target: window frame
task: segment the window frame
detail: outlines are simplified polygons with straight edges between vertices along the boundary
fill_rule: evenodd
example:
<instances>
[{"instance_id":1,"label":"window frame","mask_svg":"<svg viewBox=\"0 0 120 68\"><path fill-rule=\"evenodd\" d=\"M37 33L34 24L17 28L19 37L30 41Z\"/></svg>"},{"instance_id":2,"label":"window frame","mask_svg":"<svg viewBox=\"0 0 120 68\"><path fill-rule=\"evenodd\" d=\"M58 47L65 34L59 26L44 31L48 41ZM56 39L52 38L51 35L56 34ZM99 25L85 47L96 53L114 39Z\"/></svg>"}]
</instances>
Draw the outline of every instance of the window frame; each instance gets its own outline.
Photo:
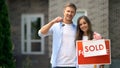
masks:
<instances>
[{"instance_id":1,"label":"window frame","mask_svg":"<svg viewBox=\"0 0 120 68\"><path fill-rule=\"evenodd\" d=\"M31 19L29 18L34 17L40 17L41 20L40 25L41 23L41 28L44 24L44 15L39 13L37 14L22 14L21 19L21 46L22 44L21 49L22 54L44 54L44 47L45 43L44 42L44 38L42 37L39 39L31 39L31 34L32 34L30 30L31 30ZM38 42L41 43L40 47L41 45L41 51L37 51L33 52L32 49L31 44L32 46L32 41L34 43ZM24 30L25 32L25 27L24 27L26 24L26 41L25 39L25 33ZM24 19L26 18L27 22L26 20L27 23L25 23ZM26 46L24 43L26 42ZM25 50L26 48L26 52Z\"/></svg>"},{"instance_id":2,"label":"window frame","mask_svg":"<svg viewBox=\"0 0 120 68\"><path fill-rule=\"evenodd\" d=\"M84 15L87 16L87 11L84 9L78 9L76 12L76 13L73 19L73 23L76 25L77 25L77 21L78 17L82 16L82 15L78 15L76 19L76 16L77 14L81 12L82 14L84 12L83 16ZM74 20L75 19L77 20Z\"/></svg>"}]
</instances>

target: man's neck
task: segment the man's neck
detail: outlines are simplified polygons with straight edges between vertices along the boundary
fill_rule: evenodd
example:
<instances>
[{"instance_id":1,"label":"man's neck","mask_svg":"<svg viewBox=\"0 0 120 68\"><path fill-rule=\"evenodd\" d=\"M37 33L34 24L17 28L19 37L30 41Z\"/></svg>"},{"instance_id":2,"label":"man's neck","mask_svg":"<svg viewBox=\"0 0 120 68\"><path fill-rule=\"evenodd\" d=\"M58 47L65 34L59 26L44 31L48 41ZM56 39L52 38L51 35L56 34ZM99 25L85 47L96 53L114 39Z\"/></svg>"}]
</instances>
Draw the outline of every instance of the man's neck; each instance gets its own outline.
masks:
<instances>
[{"instance_id":1,"label":"man's neck","mask_svg":"<svg viewBox=\"0 0 120 68\"><path fill-rule=\"evenodd\" d=\"M72 21L68 21L64 20L62 21L66 24L72 24Z\"/></svg>"}]
</instances>

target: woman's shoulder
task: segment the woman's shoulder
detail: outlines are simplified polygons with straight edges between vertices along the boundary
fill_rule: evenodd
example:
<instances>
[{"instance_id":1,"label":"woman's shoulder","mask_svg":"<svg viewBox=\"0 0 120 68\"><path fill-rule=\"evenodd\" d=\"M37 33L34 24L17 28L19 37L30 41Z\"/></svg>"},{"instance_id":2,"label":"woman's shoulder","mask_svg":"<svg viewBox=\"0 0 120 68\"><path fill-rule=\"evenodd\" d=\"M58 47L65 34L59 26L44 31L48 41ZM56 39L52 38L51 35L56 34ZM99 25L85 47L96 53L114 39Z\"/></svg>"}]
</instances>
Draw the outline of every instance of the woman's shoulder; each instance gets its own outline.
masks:
<instances>
[{"instance_id":1,"label":"woman's shoulder","mask_svg":"<svg viewBox=\"0 0 120 68\"><path fill-rule=\"evenodd\" d=\"M93 32L94 35L99 35L101 34L97 32Z\"/></svg>"},{"instance_id":2,"label":"woman's shoulder","mask_svg":"<svg viewBox=\"0 0 120 68\"><path fill-rule=\"evenodd\" d=\"M100 34L96 32L94 32L93 35L93 39L99 40L97 39L102 39L102 38L101 34Z\"/></svg>"}]
</instances>

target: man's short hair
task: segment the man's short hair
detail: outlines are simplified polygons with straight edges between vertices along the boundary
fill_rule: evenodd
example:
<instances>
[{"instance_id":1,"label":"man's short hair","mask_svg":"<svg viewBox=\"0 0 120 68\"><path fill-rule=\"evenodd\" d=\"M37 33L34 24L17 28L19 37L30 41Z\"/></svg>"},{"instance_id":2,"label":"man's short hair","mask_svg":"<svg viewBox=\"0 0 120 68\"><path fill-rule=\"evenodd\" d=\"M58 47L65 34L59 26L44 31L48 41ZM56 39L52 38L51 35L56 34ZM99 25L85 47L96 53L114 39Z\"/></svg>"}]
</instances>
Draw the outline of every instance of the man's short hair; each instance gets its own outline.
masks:
<instances>
[{"instance_id":1,"label":"man's short hair","mask_svg":"<svg viewBox=\"0 0 120 68\"><path fill-rule=\"evenodd\" d=\"M75 5L76 4L71 3L67 3L64 8L69 7L71 7L75 9L76 12L77 8Z\"/></svg>"}]
</instances>

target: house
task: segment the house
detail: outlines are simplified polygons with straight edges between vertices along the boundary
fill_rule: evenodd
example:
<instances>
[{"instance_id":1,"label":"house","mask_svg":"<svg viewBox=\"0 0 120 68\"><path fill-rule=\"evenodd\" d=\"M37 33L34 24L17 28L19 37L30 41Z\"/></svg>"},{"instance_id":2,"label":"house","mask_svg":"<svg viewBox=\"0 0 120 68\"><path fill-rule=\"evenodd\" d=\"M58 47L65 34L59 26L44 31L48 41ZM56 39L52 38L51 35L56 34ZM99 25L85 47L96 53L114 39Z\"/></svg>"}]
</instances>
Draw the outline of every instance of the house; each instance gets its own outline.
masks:
<instances>
[{"instance_id":1,"label":"house","mask_svg":"<svg viewBox=\"0 0 120 68\"><path fill-rule=\"evenodd\" d=\"M77 18L82 15L87 15L90 19L92 23L93 29L95 31L101 34L104 38L108 38L111 39L111 53L112 61L111 65L108 66L111 68L120 67L119 62L120 64L120 51L119 53L120 47L120 41L119 43L120 37L120 27L119 29L120 23L119 25L120 19L119 20L120 14L120 7L119 9L120 1L118 0L8 0L7 3L8 3L10 20L11 25L11 29L12 41L14 45L14 56L16 60L16 68L49 68L51 67L50 63L51 47L51 41L52 41L51 37L45 37L45 38L37 36L37 31L44 25L51 20L57 16L64 16L62 15L63 9L63 7L65 3L70 2L74 3L77 7L77 12L73 20L74 21L76 21Z\"/></svg>"},{"instance_id":2,"label":"house","mask_svg":"<svg viewBox=\"0 0 120 68\"><path fill-rule=\"evenodd\" d=\"M11 29L12 41L14 45L14 56L16 60L16 67L19 68L48 68L50 67L48 51L48 43L42 42L47 38L44 38L44 39L38 36L37 33L38 29L46 23L44 22L48 22L48 0L8 0L9 12L10 19L11 25Z\"/></svg>"}]
</instances>

